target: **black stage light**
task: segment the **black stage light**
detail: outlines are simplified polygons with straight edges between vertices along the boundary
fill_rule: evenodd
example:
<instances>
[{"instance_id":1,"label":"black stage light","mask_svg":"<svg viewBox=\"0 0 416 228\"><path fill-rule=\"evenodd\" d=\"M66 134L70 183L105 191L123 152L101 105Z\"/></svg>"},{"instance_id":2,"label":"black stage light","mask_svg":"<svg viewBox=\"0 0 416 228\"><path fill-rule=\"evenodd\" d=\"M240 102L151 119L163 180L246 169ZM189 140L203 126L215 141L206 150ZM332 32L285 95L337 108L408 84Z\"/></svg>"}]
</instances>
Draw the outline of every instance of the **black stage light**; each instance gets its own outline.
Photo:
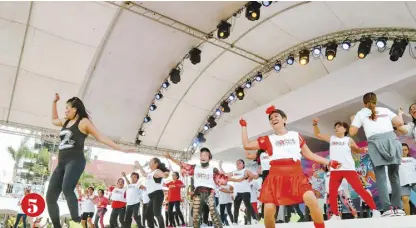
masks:
<instances>
[{"instance_id":1,"label":"black stage light","mask_svg":"<svg viewBox=\"0 0 416 228\"><path fill-rule=\"evenodd\" d=\"M145 136L146 134L147 133L143 130L139 130L139 132L138 132L140 136Z\"/></svg>"},{"instance_id":2,"label":"black stage light","mask_svg":"<svg viewBox=\"0 0 416 228\"><path fill-rule=\"evenodd\" d=\"M161 100L163 98L163 94L160 92L159 92L155 95L155 99L157 100Z\"/></svg>"},{"instance_id":3,"label":"black stage light","mask_svg":"<svg viewBox=\"0 0 416 228\"><path fill-rule=\"evenodd\" d=\"M247 19L251 21L255 21L259 19L260 17L260 10L261 4L256 1L249 1L246 6L246 10L245 15Z\"/></svg>"},{"instance_id":4,"label":"black stage light","mask_svg":"<svg viewBox=\"0 0 416 228\"><path fill-rule=\"evenodd\" d=\"M171 82L175 84L179 83L181 81L180 70L176 69L172 69L170 73L169 72Z\"/></svg>"},{"instance_id":5,"label":"black stage light","mask_svg":"<svg viewBox=\"0 0 416 228\"><path fill-rule=\"evenodd\" d=\"M144 119L144 121L145 123L149 123L151 120L150 116L147 115Z\"/></svg>"},{"instance_id":6,"label":"black stage light","mask_svg":"<svg viewBox=\"0 0 416 228\"><path fill-rule=\"evenodd\" d=\"M189 53L190 57L190 60L193 65L195 65L199 63L200 63L201 59L201 50L197 48L193 48ZM179 76L179 80L180 82L180 78Z\"/></svg>"},{"instance_id":7,"label":"black stage light","mask_svg":"<svg viewBox=\"0 0 416 228\"><path fill-rule=\"evenodd\" d=\"M236 89L236 95L239 100L243 100L245 95L244 90L244 89L240 87Z\"/></svg>"},{"instance_id":8,"label":"black stage light","mask_svg":"<svg viewBox=\"0 0 416 228\"><path fill-rule=\"evenodd\" d=\"M137 145L141 145L141 143L142 141L137 138L136 139L135 144Z\"/></svg>"},{"instance_id":9,"label":"black stage light","mask_svg":"<svg viewBox=\"0 0 416 228\"><path fill-rule=\"evenodd\" d=\"M197 138L198 143L205 143L206 141L206 140L203 133L199 132L201 133L198 133Z\"/></svg>"},{"instance_id":10,"label":"black stage light","mask_svg":"<svg viewBox=\"0 0 416 228\"><path fill-rule=\"evenodd\" d=\"M220 39L225 39L229 37L230 33L231 24L226 21L221 21L219 25L218 23L217 30L217 37Z\"/></svg>"},{"instance_id":11,"label":"black stage light","mask_svg":"<svg viewBox=\"0 0 416 228\"><path fill-rule=\"evenodd\" d=\"M152 111L156 110L157 108L157 107L154 103L150 105L149 110Z\"/></svg>"},{"instance_id":12,"label":"black stage light","mask_svg":"<svg viewBox=\"0 0 416 228\"><path fill-rule=\"evenodd\" d=\"M337 53L337 49L338 45L336 43L332 42L333 43L330 43L326 45L325 55L327 59L327 60L331 61L335 58Z\"/></svg>"},{"instance_id":13,"label":"black stage light","mask_svg":"<svg viewBox=\"0 0 416 228\"><path fill-rule=\"evenodd\" d=\"M395 39L393 44L390 50L390 60L392 61L396 61L401 57L402 57L406 48L408 44L408 41L405 39Z\"/></svg>"},{"instance_id":14,"label":"black stage light","mask_svg":"<svg viewBox=\"0 0 416 228\"><path fill-rule=\"evenodd\" d=\"M262 5L266 7L270 6L273 2L271 1L262 1Z\"/></svg>"},{"instance_id":15,"label":"black stage light","mask_svg":"<svg viewBox=\"0 0 416 228\"><path fill-rule=\"evenodd\" d=\"M274 68L278 73L280 71L282 66L280 61L277 61L275 64Z\"/></svg>"},{"instance_id":16,"label":"black stage light","mask_svg":"<svg viewBox=\"0 0 416 228\"><path fill-rule=\"evenodd\" d=\"M286 64L293 65L294 63L294 56L293 55L289 55L286 61L288 63Z\"/></svg>"},{"instance_id":17,"label":"black stage light","mask_svg":"<svg viewBox=\"0 0 416 228\"><path fill-rule=\"evenodd\" d=\"M358 56L360 59L364 59L370 52L371 50L371 46L373 42L372 39L368 38L362 38L359 45L358 50Z\"/></svg>"},{"instance_id":18,"label":"black stage light","mask_svg":"<svg viewBox=\"0 0 416 228\"><path fill-rule=\"evenodd\" d=\"M227 101L223 101L221 104L221 111L225 113L229 113L230 112L230 108L228 103Z\"/></svg>"},{"instance_id":19,"label":"black stage light","mask_svg":"<svg viewBox=\"0 0 416 228\"><path fill-rule=\"evenodd\" d=\"M207 121L209 126L209 128L214 128L217 124L215 120L215 117L214 116L210 116Z\"/></svg>"},{"instance_id":20,"label":"black stage light","mask_svg":"<svg viewBox=\"0 0 416 228\"><path fill-rule=\"evenodd\" d=\"M299 52L299 63L302 65L307 65L305 64L309 63L309 59L310 51L308 50L303 50Z\"/></svg>"},{"instance_id":21,"label":"black stage light","mask_svg":"<svg viewBox=\"0 0 416 228\"><path fill-rule=\"evenodd\" d=\"M383 37L381 37L377 39L376 44L379 49L382 49L386 47L387 42L387 38Z\"/></svg>"},{"instance_id":22,"label":"black stage light","mask_svg":"<svg viewBox=\"0 0 416 228\"><path fill-rule=\"evenodd\" d=\"M262 81L263 77L261 72L258 72L256 76L255 75L255 80L259 82Z\"/></svg>"}]
</instances>

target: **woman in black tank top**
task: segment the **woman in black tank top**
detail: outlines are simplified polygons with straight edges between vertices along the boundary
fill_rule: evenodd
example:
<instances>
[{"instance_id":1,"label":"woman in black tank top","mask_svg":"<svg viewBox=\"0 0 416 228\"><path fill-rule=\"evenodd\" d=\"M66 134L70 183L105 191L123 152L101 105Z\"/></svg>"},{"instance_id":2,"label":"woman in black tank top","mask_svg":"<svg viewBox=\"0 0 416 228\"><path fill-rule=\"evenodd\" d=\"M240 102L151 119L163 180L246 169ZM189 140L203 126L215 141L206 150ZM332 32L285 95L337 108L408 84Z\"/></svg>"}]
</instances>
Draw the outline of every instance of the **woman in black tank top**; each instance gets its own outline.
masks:
<instances>
[{"instance_id":1,"label":"woman in black tank top","mask_svg":"<svg viewBox=\"0 0 416 228\"><path fill-rule=\"evenodd\" d=\"M84 144L86 137L90 134L104 144L118 151L131 152L136 151L131 149L124 149L102 134L97 130L90 120L83 103L79 98L75 97L68 100L66 104L65 119L59 119L56 104L60 98L58 94L55 94L55 98L53 102L52 111L52 122L55 126L62 127L60 134L61 141L59 146L58 163L50 179L46 197L49 215L55 228L60 228L59 208L57 201L62 191L65 196L73 222L81 222L78 210L78 202L74 190L85 167L86 163L84 155Z\"/></svg>"}]
</instances>

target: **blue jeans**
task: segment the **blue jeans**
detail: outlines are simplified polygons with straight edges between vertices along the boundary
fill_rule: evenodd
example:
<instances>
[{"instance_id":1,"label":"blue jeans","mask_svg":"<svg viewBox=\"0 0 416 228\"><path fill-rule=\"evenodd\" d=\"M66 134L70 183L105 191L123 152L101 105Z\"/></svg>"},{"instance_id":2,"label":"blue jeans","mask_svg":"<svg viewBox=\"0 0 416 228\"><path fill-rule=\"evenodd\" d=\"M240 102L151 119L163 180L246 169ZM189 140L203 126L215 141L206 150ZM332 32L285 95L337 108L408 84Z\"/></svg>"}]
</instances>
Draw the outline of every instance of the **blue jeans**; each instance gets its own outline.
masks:
<instances>
[{"instance_id":1,"label":"blue jeans","mask_svg":"<svg viewBox=\"0 0 416 228\"><path fill-rule=\"evenodd\" d=\"M14 225L14 228L17 228L21 218L23 219L23 227L26 228L26 220L27 216L26 214L18 213L16 219L16 221Z\"/></svg>"}]
</instances>

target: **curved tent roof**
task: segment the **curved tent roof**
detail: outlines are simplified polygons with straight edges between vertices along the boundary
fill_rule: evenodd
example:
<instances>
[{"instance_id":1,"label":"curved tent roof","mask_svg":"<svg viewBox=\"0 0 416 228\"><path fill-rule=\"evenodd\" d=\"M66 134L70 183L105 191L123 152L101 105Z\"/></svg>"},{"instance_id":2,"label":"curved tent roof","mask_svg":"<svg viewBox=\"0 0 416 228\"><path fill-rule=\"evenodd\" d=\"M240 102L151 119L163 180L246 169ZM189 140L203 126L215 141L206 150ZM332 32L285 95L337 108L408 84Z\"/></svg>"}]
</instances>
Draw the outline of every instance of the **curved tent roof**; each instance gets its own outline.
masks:
<instances>
[{"instance_id":1,"label":"curved tent roof","mask_svg":"<svg viewBox=\"0 0 416 228\"><path fill-rule=\"evenodd\" d=\"M235 14L244 7L245 2L133 2L128 4L116 2L0 2L0 120L54 130L50 122L50 107L54 92L59 92L63 101L75 95L83 99L97 127L112 138L120 141L134 142L138 131L142 127L146 132L146 136L140 137L142 144L151 147L181 150L190 146L197 133L224 97L243 79L254 70L269 63L271 59L293 46L324 35L349 30L371 28L395 28L416 29L416 2L276 2L268 7L262 7L259 21L248 21L243 14ZM265 79L246 92L245 99L232 105L231 112L217 120L218 126L209 133L207 144L219 152L238 146L239 134L236 123L239 117L249 115L251 122L264 116L264 107L280 98L279 103L289 102L318 88L325 89L337 82L335 74L355 74L357 69L367 72L377 66L402 70L390 71L386 78L392 73L403 74L414 69L415 63L407 54L396 63L388 62L388 54L374 52L364 60L358 60L355 46L349 52L339 51L334 61L326 61L324 57L311 60L307 66L294 65L283 69L280 73L270 72ZM181 82L170 86L167 90L161 90L161 84L169 77L169 71L179 63L181 71ZM216 38L215 29L219 22L227 19L233 25L229 38L221 41ZM181 61L194 46L201 50L201 62L195 66L187 59ZM155 102L157 109L150 113L149 107L158 91L162 91L163 99ZM337 102L341 103L360 96L361 91L353 91ZM266 132L267 126L263 123L249 135L254 136ZM149 124L143 124L143 119L148 113L152 120ZM330 107L321 106L310 112L316 113ZM312 113L301 113L294 119L300 119ZM65 104L61 102L59 107L62 116ZM301 109L292 109L291 114Z\"/></svg>"}]
</instances>

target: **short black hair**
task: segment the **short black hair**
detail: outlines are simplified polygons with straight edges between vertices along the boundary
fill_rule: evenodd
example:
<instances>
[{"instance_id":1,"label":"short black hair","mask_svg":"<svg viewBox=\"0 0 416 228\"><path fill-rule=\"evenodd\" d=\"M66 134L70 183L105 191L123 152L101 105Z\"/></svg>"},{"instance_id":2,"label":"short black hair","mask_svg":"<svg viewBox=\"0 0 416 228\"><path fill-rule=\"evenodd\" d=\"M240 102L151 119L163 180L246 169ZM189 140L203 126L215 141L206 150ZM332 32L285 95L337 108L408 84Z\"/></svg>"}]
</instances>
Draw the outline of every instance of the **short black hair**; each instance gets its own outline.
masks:
<instances>
[{"instance_id":1,"label":"short black hair","mask_svg":"<svg viewBox=\"0 0 416 228\"><path fill-rule=\"evenodd\" d=\"M341 121L337 121L334 125L334 129L336 126L340 126L345 128L346 129L346 133L345 131L344 136L347 136L349 131L349 124L345 122Z\"/></svg>"},{"instance_id":2,"label":"short black hair","mask_svg":"<svg viewBox=\"0 0 416 228\"><path fill-rule=\"evenodd\" d=\"M275 109L275 110L271 112L268 116L269 121L271 119L271 115L275 113L279 114L282 118L287 119L287 115L283 111L279 109ZM283 125L286 126L286 123Z\"/></svg>"},{"instance_id":3,"label":"short black hair","mask_svg":"<svg viewBox=\"0 0 416 228\"><path fill-rule=\"evenodd\" d=\"M139 174L137 172L133 172L132 174L131 172L131 176L136 176L138 180L139 178Z\"/></svg>"},{"instance_id":4,"label":"short black hair","mask_svg":"<svg viewBox=\"0 0 416 228\"><path fill-rule=\"evenodd\" d=\"M99 189L97 192L99 193L100 191L104 196L104 190L103 189Z\"/></svg>"},{"instance_id":5,"label":"short black hair","mask_svg":"<svg viewBox=\"0 0 416 228\"><path fill-rule=\"evenodd\" d=\"M212 155L210 150L206 147L204 147L200 149L200 153L205 152L209 153L209 159L212 159Z\"/></svg>"},{"instance_id":6,"label":"short black hair","mask_svg":"<svg viewBox=\"0 0 416 228\"><path fill-rule=\"evenodd\" d=\"M245 168L245 161L243 159L239 159L236 161L241 161L243 164Z\"/></svg>"},{"instance_id":7,"label":"short black hair","mask_svg":"<svg viewBox=\"0 0 416 228\"><path fill-rule=\"evenodd\" d=\"M87 188L90 189L93 191L94 191L94 187L90 186L90 187Z\"/></svg>"}]
</instances>

